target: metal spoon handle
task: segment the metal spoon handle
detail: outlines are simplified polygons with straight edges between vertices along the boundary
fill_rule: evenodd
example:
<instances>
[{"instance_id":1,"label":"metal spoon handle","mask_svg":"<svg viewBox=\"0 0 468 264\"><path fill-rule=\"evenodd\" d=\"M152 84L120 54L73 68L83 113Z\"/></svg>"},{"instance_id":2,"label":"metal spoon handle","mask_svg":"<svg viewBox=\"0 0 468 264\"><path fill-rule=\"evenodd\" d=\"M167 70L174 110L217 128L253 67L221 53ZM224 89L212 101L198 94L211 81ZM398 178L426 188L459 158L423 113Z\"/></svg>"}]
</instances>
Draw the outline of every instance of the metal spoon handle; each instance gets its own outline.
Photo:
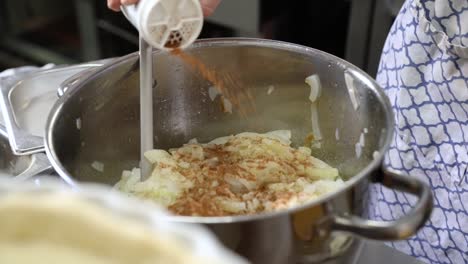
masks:
<instances>
[{"instance_id":1,"label":"metal spoon handle","mask_svg":"<svg viewBox=\"0 0 468 264\"><path fill-rule=\"evenodd\" d=\"M144 39L140 37L140 137L141 151L140 155L141 159L141 180L146 180L151 174L151 164L145 159L144 154L145 152L154 148L153 137L153 96L152 91L153 75L153 71L152 48Z\"/></svg>"}]
</instances>

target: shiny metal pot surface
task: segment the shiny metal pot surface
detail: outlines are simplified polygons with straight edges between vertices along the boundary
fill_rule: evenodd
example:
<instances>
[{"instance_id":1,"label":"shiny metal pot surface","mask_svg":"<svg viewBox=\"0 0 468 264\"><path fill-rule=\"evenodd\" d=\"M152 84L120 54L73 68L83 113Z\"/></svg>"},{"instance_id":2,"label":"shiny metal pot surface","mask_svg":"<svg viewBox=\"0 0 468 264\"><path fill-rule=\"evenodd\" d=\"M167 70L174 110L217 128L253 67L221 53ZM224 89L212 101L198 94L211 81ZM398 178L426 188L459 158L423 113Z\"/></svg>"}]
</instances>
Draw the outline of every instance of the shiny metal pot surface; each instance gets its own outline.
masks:
<instances>
[{"instance_id":1,"label":"shiny metal pot surface","mask_svg":"<svg viewBox=\"0 0 468 264\"><path fill-rule=\"evenodd\" d=\"M341 174L347 181L345 187L308 204L282 212L232 217L170 217L171 221L205 223L214 231L222 242L255 263L317 262L339 255L350 245L352 235L381 240L404 239L414 234L426 221L432 209L432 197L429 187L417 179L381 171L380 166L392 136L393 118L389 103L379 86L362 71L345 61L320 51L292 44L267 40L245 39L215 39L198 41L187 51L218 72L233 72L254 95L257 112L246 117L233 113L227 113L222 110L220 98L211 99L208 92L211 84L177 57L161 52L154 52L155 77L154 100L155 147L165 149L179 146L195 137L201 142L222 136L247 131L263 132L280 129L292 130L293 144L301 146L312 129L310 89L303 79L317 73L321 79L322 91L317 103L318 120L323 137L320 148L313 148L313 155L339 168ZM77 76L66 86L67 90L53 108L47 124L46 151L55 169L65 181L72 185L77 181L87 181L114 184L120 179L122 171L139 165L139 90L138 53L133 53L104 66L93 72ZM392 222L376 222L365 219L368 185L371 181L418 196L418 201L407 216ZM102 163L104 171L95 169L94 162Z\"/></svg>"}]
</instances>

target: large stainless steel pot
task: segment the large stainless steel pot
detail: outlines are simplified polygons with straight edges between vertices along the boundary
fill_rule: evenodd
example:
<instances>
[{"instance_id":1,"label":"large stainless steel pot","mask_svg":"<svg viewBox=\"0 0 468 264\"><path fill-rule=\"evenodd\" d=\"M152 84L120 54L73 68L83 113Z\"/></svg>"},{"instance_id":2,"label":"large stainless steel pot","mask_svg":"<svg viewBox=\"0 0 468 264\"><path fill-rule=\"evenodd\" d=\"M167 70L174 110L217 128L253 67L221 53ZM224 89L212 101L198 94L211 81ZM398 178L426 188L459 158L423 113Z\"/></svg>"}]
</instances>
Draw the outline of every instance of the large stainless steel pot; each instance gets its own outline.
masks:
<instances>
[{"instance_id":1,"label":"large stainless steel pot","mask_svg":"<svg viewBox=\"0 0 468 264\"><path fill-rule=\"evenodd\" d=\"M171 221L206 223L225 244L255 263L284 263L320 261L343 252L349 244L349 234L380 240L404 239L414 234L428 218L432 208L432 196L428 186L415 178L381 171L380 166L392 136L393 117L389 103L382 91L372 79L356 67L338 58L314 49L276 41L248 39L200 40L187 51L218 71L234 72L254 94L258 112L246 118L234 113L223 113L219 97L211 101L208 90L211 85L178 58L162 52L154 52L156 86L154 101L155 144L157 148L177 147L195 137L202 141L242 131L266 131L280 129L291 129L294 143L300 146L311 129L311 103L309 99L310 90L303 80L311 74L318 74L322 82L323 90L317 104L319 122L323 138L320 149L314 149L314 155L337 167L347 182L344 188L301 207L282 212L248 216L226 217L170 217ZM65 181L72 185L77 181L90 181L114 185L120 178L122 170L138 166L139 152L139 140L138 53L133 53L100 68L95 72L76 77L53 108L47 124L46 151L55 169ZM418 201L407 216L392 222L376 222L365 219L368 185L371 181L418 196ZM97 161L101 166L93 166Z\"/></svg>"}]
</instances>

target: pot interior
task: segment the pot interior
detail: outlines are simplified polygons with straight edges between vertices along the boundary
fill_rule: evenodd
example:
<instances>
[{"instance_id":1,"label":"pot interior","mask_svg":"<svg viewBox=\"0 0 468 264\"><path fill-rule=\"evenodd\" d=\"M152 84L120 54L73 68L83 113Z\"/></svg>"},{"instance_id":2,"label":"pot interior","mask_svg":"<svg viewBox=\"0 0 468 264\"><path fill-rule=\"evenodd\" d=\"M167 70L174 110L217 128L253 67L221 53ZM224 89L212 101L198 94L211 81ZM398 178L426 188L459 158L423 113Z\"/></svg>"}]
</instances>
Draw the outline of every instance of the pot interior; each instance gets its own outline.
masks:
<instances>
[{"instance_id":1,"label":"pot interior","mask_svg":"<svg viewBox=\"0 0 468 264\"><path fill-rule=\"evenodd\" d=\"M347 180L367 168L377 153L382 153L387 147L392 119L389 105L380 89L373 80L351 64L323 52L295 45L271 41L233 39L201 41L186 51L220 74L232 74L235 81L250 91L254 98L256 111L243 116L234 108L232 113L224 112L220 96L213 99L209 89L213 85L178 57L165 52L154 52L154 74L157 84L154 90L154 124L155 148L167 149L180 146L195 137L201 143L218 137L247 131L254 132L265 132L273 130L292 130L293 146L302 146L312 131L310 88L305 82L306 77L317 73L321 80L322 92L316 104L322 140L320 148L312 148L313 155L338 168L343 178ZM47 140L49 152L63 166L64 172L73 176L76 180L114 184L120 179L122 171L139 165L139 69L132 71L132 66L139 63L137 53L126 56L111 65L104 66L93 75L76 84L56 104L48 124L49 133ZM357 105L353 105L348 88L355 92Z\"/></svg>"}]
</instances>

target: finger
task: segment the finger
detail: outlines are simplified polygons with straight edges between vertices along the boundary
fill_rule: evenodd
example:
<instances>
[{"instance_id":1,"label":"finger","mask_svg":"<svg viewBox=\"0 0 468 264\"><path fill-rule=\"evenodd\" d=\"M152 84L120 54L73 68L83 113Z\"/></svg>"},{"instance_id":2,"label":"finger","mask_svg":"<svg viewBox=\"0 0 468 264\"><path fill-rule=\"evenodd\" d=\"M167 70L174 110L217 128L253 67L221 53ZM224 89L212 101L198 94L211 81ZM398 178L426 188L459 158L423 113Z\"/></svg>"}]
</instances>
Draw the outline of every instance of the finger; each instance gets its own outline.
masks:
<instances>
[{"instance_id":1,"label":"finger","mask_svg":"<svg viewBox=\"0 0 468 264\"><path fill-rule=\"evenodd\" d=\"M108 8L114 11L119 11L120 9L120 0L107 0L107 2Z\"/></svg>"},{"instance_id":2,"label":"finger","mask_svg":"<svg viewBox=\"0 0 468 264\"><path fill-rule=\"evenodd\" d=\"M204 16L208 16L212 14L221 1L222 0L200 0L200 4L201 3Z\"/></svg>"}]
</instances>

